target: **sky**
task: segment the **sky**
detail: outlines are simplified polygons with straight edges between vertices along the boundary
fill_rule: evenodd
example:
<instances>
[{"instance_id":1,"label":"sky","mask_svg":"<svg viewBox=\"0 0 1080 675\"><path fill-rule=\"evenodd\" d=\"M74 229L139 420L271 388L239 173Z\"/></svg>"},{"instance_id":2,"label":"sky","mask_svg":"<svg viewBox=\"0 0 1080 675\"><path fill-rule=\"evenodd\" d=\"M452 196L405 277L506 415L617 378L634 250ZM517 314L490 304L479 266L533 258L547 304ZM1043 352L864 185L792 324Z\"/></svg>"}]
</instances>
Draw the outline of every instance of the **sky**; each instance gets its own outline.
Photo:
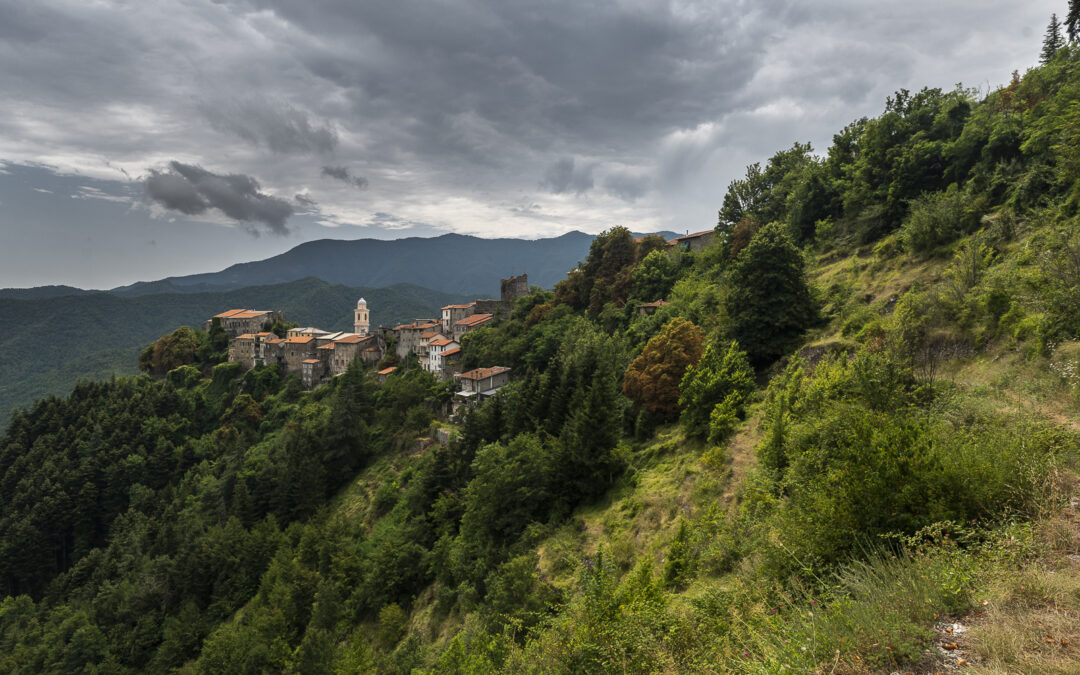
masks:
<instances>
[{"instance_id":1,"label":"sky","mask_svg":"<svg viewBox=\"0 0 1080 675\"><path fill-rule=\"evenodd\" d=\"M95 289L222 268L234 263L265 258L312 239L398 238L454 232L489 237L538 238L625 225L636 231L697 231L713 227L727 185L751 164L799 141L825 152L833 134L855 118L880 114L887 96L901 88L970 86L985 93L1035 64L1050 12L1065 13L1065 0L909 0L905 2L758 0L552 0L324 0L0 0L0 288L63 284Z\"/></svg>"}]
</instances>

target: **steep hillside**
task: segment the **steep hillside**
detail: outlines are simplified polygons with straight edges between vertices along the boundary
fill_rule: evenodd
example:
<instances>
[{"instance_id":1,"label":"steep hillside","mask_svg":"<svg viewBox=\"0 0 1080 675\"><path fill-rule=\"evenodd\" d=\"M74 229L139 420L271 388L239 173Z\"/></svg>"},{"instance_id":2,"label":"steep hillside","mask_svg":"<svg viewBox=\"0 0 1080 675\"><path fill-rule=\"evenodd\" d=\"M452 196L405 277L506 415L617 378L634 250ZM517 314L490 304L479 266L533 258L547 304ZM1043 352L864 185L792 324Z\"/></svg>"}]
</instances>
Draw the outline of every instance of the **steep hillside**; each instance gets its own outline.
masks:
<instances>
[{"instance_id":1,"label":"steep hillside","mask_svg":"<svg viewBox=\"0 0 1080 675\"><path fill-rule=\"evenodd\" d=\"M30 300L0 298L0 313L7 325L0 338L0 427L5 426L12 408L29 405L34 400L50 394L67 394L79 378L100 379L116 374L135 374L139 350L161 335L181 325L199 326L209 316L231 307L253 307L284 310L288 319L333 330L346 330L352 327L352 308L359 297L364 296L372 309L372 323L392 325L421 316L434 316L444 304L463 301L467 297L403 284L388 288L346 287L312 279L306 279L284 284L247 288L224 292L162 294L125 298L106 293L69 295Z\"/></svg>"},{"instance_id":2,"label":"steep hillside","mask_svg":"<svg viewBox=\"0 0 1080 675\"><path fill-rule=\"evenodd\" d=\"M847 126L822 157L800 144L748 169L724 195L714 245L697 253L670 252L617 226L593 239L582 265L555 286L520 299L510 318L462 338L464 364L510 366L515 379L489 401L447 418L451 386L420 370L397 372L381 384L358 366L312 393L273 367L241 373L236 364L218 365L209 378L182 366L158 382L147 377L83 384L66 399L48 399L15 416L0 448L0 671L517 673L948 672L1080 672L1080 431L1075 420L1080 393L1080 163L1074 158L1080 133L1080 47L1064 47L1037 68L979 101L968 90L897 92L882 115Z\"/></svg>"}]
</instances>

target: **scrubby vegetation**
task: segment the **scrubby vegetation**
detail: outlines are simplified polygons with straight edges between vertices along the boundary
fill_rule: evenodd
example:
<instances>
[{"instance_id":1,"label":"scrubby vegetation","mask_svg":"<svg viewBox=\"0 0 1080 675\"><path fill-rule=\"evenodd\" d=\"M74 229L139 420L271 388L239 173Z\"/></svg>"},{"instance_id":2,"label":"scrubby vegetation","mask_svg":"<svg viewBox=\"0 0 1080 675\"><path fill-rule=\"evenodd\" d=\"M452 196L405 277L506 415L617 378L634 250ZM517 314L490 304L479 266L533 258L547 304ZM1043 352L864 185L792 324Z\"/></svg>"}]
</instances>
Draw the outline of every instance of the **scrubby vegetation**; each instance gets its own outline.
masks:
<instances>
[{"instance_id":1,"label":"scrubby vegetation","mask_svg":"<svg viewBox=\"0 0 1080 675\"><path fill-rule=\"evenodd\" d=\"M970 90L898 92L879 118L855 121L820 158L801 143L748 170L723 197L713 246L701 252L669 252L616 226L595 239L586 260L551 292L536 288L505 319L462 338L465 365L510 365L515 381L453 423L444 418L451 389L418 369L403 369L380 386L358 367L313 393L268 367L242 374L228 363L204 372L171 359L202 347L174 336L147 356L166 375L81 385L68 400L48 399L15 417L0 446L0 670L29 672L609 672L871 672L979 665L997 671L1059 672L1077 668L1076 627L1060 618L1079 611L1080 500L1076 498L1080 437L1073 419L1080 400L1080 277L1075 140L1080 134L1080 49L1057 45L1041 65L979 101ZM445 444L432 441L437 426L452 432ZM649 315L637 304L667 299Z\"/></svg>"}]
</instances>

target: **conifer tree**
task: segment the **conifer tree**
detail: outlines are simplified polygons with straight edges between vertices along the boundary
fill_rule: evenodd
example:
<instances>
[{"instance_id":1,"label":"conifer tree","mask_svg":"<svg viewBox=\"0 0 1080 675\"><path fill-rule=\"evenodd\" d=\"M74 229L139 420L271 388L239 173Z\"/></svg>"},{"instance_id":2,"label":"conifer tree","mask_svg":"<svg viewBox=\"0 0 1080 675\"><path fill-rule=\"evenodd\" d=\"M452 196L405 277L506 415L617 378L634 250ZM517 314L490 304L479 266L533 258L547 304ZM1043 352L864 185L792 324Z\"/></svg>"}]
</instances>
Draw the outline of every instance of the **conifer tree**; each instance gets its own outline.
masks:
<instances>
[{"instance_id":1,"label":"conifer tree","mask_svg":"<svg viewBox=\"0 0 1080 675\"><path fill-rule=\"evenodd\" d=\"M1045 64L1050 62L1058 51L1065 46L1065 40L1061 32L1061 25L1055 13L1052 16L1045 35L1040 60L1041 63Z\"/></svg>"},{"instance_id":2,"label":"conifer tree","mask_svg":"<svg viewBox=\"0 0 1080 675\"><path fill-rule=\"evenodd\" d=\"M1080 35L1080 0L1070 0L1068 11L1064 22L1064 26L1070 42L1076 43Z\"/></svg>"},{"instance_id":3,"label":"conifer tree","mask_svg":"<svg viewBox=\"0 0 1080 675\"><path fill-rule=\"evenodd\" d=\"M787 235L784 226L778 223L771 223L757 232L736 260L731 277L731 291L727 298L727 312L733 318L732 335L746 352L752 365L759 368L766 366L781 356L797 342L814 317L815 311L809 290L801 254Z\"/></svg>"}]
</instances>

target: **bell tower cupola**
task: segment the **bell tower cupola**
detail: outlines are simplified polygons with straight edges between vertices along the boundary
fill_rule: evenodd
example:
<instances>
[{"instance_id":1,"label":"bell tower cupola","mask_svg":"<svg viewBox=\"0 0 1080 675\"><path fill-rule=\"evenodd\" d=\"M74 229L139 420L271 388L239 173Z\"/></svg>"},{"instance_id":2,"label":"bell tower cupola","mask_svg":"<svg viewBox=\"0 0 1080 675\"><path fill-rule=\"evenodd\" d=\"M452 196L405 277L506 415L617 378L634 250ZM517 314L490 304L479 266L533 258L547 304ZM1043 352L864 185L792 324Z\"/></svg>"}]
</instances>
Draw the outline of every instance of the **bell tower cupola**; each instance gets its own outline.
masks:
<instances>
[{"instance_id":1,"label":"bell tower cupola","mask_svg":"<svg viewBox=\"0 0 1080 675\"><path fill-rule=\"evenodd\" d=\"M363 336L369 335L370 325L369 311L365 298L360 298L354 311L354 333Z\"/></svg>"}]
</instances>

